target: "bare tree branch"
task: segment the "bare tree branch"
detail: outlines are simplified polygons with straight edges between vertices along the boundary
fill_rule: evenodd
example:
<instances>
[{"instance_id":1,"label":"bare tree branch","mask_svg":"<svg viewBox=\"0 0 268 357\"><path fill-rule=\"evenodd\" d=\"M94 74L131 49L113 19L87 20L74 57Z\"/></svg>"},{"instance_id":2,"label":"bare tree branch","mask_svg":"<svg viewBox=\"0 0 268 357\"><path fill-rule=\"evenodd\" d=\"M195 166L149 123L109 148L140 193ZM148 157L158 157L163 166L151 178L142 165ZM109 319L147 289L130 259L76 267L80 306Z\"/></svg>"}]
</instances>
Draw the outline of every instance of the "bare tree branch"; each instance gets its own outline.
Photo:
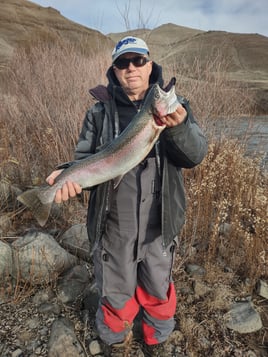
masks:
<instances>
[{"instance_id":1,"label":"bare tree branch","mask_svg":"<svg viewBox=\"0 0 268 357\"><path fill-rule=\"evenodd\" d=\"M143 7L143 0L139 0L137 7L135 12L137 16L135 16L136 20L133 21L137 24L135 28L138 29L142 29L149 28L149 25L153 18L154 4L146 16ZM132 26L131 25L130 13L132 17L134 17L134 13L131 14L131 6L135 1L130 0L126 0L126 1L123 7L118 5L118 3L116 4L117 8L118 11L124 22L125 27L127 31L131 30ZM159 21L157 20L156 19L155 24Z\"/></svg>"},{"instance_id":2,"label":"bare tree branch","mask_svg":"<svg viewBox=\"0 0 268 357\"><path fill-rule=\"evenodd\" d=\"M126 30L130 30L131 29L129 17L130 8L131 0L129 0L124 4L124 8L123 10L119 7L118 3L116 3L117 9L120 15L123 19Z\"/></svg>"}]
</instances>

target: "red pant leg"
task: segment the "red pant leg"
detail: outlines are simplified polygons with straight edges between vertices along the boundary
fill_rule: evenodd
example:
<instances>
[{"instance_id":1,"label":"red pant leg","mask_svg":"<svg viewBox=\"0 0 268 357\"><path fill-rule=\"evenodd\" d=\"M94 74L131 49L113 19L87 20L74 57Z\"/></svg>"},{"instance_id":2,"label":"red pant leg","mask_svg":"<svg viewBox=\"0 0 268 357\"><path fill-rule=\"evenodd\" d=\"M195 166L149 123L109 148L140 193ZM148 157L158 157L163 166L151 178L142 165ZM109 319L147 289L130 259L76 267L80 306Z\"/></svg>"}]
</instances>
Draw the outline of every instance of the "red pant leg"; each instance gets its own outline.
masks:
<instances>
[{"instance_id":1,"label":"red pant leg","mask_svg":"<svg viewBox=\"0 0 268 357\"><path fill-rule=\"evenodd\" d=\"M126 302L123 308L119 309L113 308L106 300L104 304L102 304L102 309L104 317L104 321L103 321L112 331L116 333L121 332L126 329L130 327L132 325L133 321L139 310L139 306L137 302L135 297L132 297L131 299Z\"/></svg>"},{"instance_id":2,"label":"red pant leg","mask_svg":"<svg viewBox=\"0 0 268 357\"><path fill-rule=\"evenodd\" d=\"M173 316L174 316L176 309L176 296L174 284L170 283L167 293L166 299L162 300L153 296L152 296L139 286L136 290L137 299L140 304L151 318L154 323L148 323L143 320L143 327L144 339L147 344L155 344L163 341L161 339L165 340L165 333L168 335L172 330L174 326ZM161 328L163 333L161 335ZM159 321L159 324L156 322Z\"/></svg>"}]
</instances>

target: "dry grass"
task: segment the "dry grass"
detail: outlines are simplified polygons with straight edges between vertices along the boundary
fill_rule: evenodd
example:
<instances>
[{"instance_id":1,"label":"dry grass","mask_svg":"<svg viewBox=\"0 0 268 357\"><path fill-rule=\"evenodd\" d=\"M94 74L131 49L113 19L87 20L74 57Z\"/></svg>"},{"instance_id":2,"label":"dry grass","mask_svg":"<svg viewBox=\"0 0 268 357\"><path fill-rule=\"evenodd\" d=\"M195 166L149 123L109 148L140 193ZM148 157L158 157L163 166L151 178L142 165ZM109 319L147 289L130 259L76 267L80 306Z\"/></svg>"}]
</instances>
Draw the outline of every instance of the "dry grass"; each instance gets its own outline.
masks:
<instances>
[{"instance_id":1,"label":"dry grass","mask_svg":"<svg viewBox=\"0 0 268 357\"><path fill-rule=\"evenodd\" d=\"M6 87L6 94L1 97L1 119L0 123L2 136L1 141L1 152L6 163L15 158L18 163L17 172L17 183L24 184L33 184L40 183L44 178L58 163L71 160L73 156L73 152L85 112L90 103L89 89L97 83L105 80L104 76L108 61L103 54L92 58L77 54L74 48L67 44L60 47L41 44L28 50L22 49L18 51L11 64ZM1 170L2 176L7 170Z\"/></svg>"},{"instance_id":2,"label":"dry grass","mask_svg":"<svg viewBox=\"0 0 268 357\"><path fill-rule=\"evenodd\" d=\"M231 268L243 278L255 278L268 275L267 266L267 180L261 171L259 163L252 159L244 157L242 148L236 141L222 140L210 143L208 154L202 165L194 170L185 172L188 200L189 204L187 214L188 223L184 230L184 239L190 239L203 251L203 262L209 265L216 261Z\"/></svg>"}]
</instances>

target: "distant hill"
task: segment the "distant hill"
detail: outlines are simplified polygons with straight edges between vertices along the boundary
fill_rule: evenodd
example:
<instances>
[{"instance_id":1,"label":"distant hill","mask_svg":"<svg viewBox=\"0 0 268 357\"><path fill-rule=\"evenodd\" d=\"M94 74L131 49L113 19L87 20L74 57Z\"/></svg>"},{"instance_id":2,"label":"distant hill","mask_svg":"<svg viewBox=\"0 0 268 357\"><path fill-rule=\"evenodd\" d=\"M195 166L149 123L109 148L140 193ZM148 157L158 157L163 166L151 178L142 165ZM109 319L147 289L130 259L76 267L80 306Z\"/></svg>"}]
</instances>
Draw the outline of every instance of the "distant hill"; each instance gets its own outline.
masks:
<instances>
[{"instance_id":1,"label":"distant hill","mask_svg":"<svg viewBox=\"0 0 268 357\"><path fill-rule=\"evenodd\" d=\"M43 7L26 0L0 0L0 68L2 68L11 57L14 50L18 45L25 45L29 46L37 41L55 41L61 38L70 41L79 47L83 46L80 42L82 37L86 43L91 45L84 48L90 48L90 51L95 51L100 49L100 45L113 47L113 43L109 38L97 31L85 27L63 17L60 12L50 7Z\"/></svg>"},{"instance_id":2,"label":"distant hill","mask_svg":"<svg viewBox=\"0 0 268 357\"><path fill-rule=\"evenodd\" d=\"M157 61L161 61L167 54L171 53L172 49L180 44L180 42L184 41L197 35L203 33L203 31L176 25L169 23L161 26L152 30L145 29L141 29L120 33L112 33L108 35L112 40L116 42L128 34L139 37L144 39L148 45L150 49L152 57Z\"/></svg>"},{"instance_id":3,"label":"distant hill","mask_svg":"<svg viewBox=\"0 0 268 357\"><path fill-rule=\"evenodd\" d=\"M120 33L112 33L106 36L101 33L78 24L62 16L60 12L50 7L45 8L26 0L0 0L0 69L4 69L16 46L31 45L37 40L54 41L59 38L66 39L79 47L95 53L103 48L113 48L115 42L128 34L136 35L146 40L150 49L152 58L164 66L183 60L185 66L190 66L197 58L201 64L206 67L207 59L216 58L219 53L226 59L228 75L231 80L249 86L257 96L259 104L259 112L268 113L268 37L257 34L242 34L219 31L203 31L171 24L166 24L152 30L146 29L141 29Z\"/></svg>"}]
</instances>

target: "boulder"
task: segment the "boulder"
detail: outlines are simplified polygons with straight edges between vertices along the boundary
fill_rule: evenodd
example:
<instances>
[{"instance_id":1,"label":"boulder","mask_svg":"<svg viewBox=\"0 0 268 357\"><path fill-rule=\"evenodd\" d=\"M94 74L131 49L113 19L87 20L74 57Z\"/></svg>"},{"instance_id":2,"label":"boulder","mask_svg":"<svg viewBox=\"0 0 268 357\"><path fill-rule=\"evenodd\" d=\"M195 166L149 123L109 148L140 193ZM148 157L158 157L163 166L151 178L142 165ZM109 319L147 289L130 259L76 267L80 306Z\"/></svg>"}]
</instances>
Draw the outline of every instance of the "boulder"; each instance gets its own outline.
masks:
<instances>
[{"instance_id":1,"label":"boulder","mask_svg":"<svg viewBox=\"0 0 268 357\"><path fill-rule=\"evenodd\" d=\"M0 281L2 281L4 280L8 277L12 275L13 267L12 250L9 244L6 243L0 240Z\"/></svg>"},{"instance_id":2,"label":"boulder","mask_svg":"<svg viewBox=\"0 0 268 357\"><path fill-rule=\"evenodd\" d=\"M86 355L80 343L75 334L73 325L69 319L63 318L59 318L53 322L51 333L48 344L48 357L82 357L86 356Z\"/></svg>"},{"instance_id":3,"label":"boulder","mask_svg":"<svg viewBox=\"0 0 268 357\"><path fill-rule=\"evenodd\" d=\"M257 287L257 293L262 297L266 299L268 299L268 282L263 280L260 280Z\"/></svg>"},{"instance_id":4,"label":"boulder","mask_svg":"<svg viewBox=\"0 0 268 357\"><path fill-rule=\"evenodd\" d=\"M65 273L59 278L57 288L58 286L58 297L64 304L73 302L83 294L84 290L88 287L90 280L90 275L87 269L86 265L77 265L69 270L69 271Z\"/></svg>"},{"instance_id":5,"label":"boulder","mask_svg":"<svg viewBox=\"0 0 268 357\"><path fill-rule=\"evenodd\" d=\"M30 232L16 241L12 245L14 256L14 263L15 277L35 284L39 283L52 281L54 279L59 275L69 269L77 263L77 258L65 251L56 241L51 235L40 232Z\"/></svg>"},{"instance_id":6,"label":"boulder","mask_svg":"<svg viewBox=\"0 0 268 357\"><path fill-rule=\"evenodd\" d=\"M255 332L261 329L263 327L260 315L256 310L252 302L250 301L244 301L242 302L238 302L233 305L230 310L225 316L227 329L228 328L238 332L242 334L245 333L250 333Z\"/></svg>"},{"instance_id":7,"label":"boulder","mask_svg":"<svg viewBox=\"0 0 268 357\"><path fill-rule=\"evenodd\" d=\"M90 243L88 238L87 229L85 224L77 224L75 225L74 225L65 232L61 237L60 242L59 240L60 245L66 249L67 251L85 261L89 262L91 261L90 248Z\"/></svg>"}]
</instances>

